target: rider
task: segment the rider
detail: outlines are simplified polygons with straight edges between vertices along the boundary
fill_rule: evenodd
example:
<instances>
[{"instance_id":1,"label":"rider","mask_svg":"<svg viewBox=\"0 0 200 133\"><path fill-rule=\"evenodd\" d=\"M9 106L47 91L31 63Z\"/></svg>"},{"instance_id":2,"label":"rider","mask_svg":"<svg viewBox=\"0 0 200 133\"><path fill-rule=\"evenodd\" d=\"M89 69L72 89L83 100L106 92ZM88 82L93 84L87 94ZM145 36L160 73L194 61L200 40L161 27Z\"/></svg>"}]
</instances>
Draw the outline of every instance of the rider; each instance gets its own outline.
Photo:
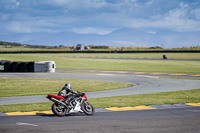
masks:
<instances>
[{"instance_id":1,"label":"rider","mask_svg":"<svg viewBox=\"0 0 200 133\"><path fill-rule=\"evenodd\" d=\"M69 105L69 103L73 97L73 94L78 94L77 93L77 92L73 90L72 91L72 87L71 84L67 83L66 83L64 87L63 87L61 91L59 91L58 95L63 97L67 100L65 101L67 105L68 103ZM70 91L72 94L68 94Z\"/></svg>"}]
</instances>

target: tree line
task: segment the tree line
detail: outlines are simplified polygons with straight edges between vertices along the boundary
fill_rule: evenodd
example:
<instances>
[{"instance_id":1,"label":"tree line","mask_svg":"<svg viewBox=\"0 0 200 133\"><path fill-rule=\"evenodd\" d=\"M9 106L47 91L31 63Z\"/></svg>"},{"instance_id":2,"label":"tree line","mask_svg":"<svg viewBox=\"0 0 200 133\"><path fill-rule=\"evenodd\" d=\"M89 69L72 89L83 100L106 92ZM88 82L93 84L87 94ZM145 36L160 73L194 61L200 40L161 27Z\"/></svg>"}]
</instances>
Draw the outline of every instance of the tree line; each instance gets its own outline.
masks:
<instances>
[{"instance_id":1,"label":"tree line","mask_svg":"<svg viewBox=\"0 0 200 133\"><path fill-rule=\"evenodd\" d=\"M14 42L10 42L0 41L0 46L7 47L8 48L17 47L32 48L48 49L52 49L56 47L57 46L50 46L36 45L22 44Z\"/></svg>"}]
</instances>

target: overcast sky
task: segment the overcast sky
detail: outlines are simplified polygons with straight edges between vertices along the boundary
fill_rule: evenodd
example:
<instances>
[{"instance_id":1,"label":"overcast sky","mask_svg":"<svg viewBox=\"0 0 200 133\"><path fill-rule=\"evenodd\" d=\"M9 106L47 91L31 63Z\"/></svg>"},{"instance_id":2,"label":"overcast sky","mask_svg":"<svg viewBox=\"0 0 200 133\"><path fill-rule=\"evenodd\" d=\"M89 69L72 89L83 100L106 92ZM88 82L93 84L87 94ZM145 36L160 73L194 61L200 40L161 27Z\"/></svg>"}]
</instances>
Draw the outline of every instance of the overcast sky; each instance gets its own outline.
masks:
<instances>
[{"instance_id":1,"label":"overcast sky","mask_svg":"<svg viewBox=\"0 0 200 133\"><path fill-rule=\"evenodd\" d=\"M81 34L94 34L105 35L110 33L116 30L124 28L131 28L135 29L144 30L148 32L153 34L162 29L171 30L181 32L200 32L200 0L0 0L0 26L1 34L26 33L58 33L63 32L70 31Z\"/></svg>"}]
</instances>

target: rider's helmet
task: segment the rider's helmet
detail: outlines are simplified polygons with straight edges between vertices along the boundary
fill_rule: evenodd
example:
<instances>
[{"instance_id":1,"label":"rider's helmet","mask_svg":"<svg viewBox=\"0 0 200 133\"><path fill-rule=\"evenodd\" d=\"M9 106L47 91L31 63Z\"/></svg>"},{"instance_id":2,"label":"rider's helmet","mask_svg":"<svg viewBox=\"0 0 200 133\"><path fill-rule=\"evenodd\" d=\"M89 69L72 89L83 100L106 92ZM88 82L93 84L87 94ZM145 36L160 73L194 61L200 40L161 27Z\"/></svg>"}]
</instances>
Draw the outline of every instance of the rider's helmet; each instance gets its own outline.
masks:
<instances>
[{"instance_id":1,"label":"rider's helmet","mask_svg":"<svg viewBox=\"0 0 200 133\"><path fill-rule=\"evenodd\" d=\"M72 87L71 84L67 83L65 84L66 88L71 90Z\"/></svg>"}]
</instances>

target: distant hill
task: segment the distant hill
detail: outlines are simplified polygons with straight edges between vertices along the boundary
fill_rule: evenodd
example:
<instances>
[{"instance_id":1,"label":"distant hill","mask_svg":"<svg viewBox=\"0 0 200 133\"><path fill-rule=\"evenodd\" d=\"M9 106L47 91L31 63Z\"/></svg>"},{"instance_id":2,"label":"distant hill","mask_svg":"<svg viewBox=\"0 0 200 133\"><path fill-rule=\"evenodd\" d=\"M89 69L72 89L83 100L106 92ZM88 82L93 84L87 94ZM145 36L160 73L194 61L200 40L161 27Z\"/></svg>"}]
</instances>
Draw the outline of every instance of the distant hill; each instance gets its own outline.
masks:
<instances>
[{"instance_id":1,"label":"distant hill","mask_svg":"<svg viewBox=\"0 0 200 133\"><path fill-rule=\"evenodd\" d=\"M8 42L0 41L0 49L1 47L8 48L17 47L32 48L47 49L51 49L55 47L50 46L35 45L24 44L12 42Z\"/></svg>"},{"instance_id":2,"label":"distant hill","mask_svg":"<svg viewBox=\"0 0 200 133\"><path fill-rule=\"evenodd\" d=\"M119 29L109 34L104 35L90 34L80 34L73 32L51 33L27 33L25 34L19 33L8 35L1 35L1 41L17 42L20 43L33 45L52 46L60 46L58 45L72 46L77 44L94 45L118 46L122 47L123 46L140 46L149 47L158 46L166 48L178 48L185 47L200 46L200 32L178 32L170 30L160 30L156 31L146 30L142 30L123 28L124 29Z\"/></svg>"}]
</instances>

